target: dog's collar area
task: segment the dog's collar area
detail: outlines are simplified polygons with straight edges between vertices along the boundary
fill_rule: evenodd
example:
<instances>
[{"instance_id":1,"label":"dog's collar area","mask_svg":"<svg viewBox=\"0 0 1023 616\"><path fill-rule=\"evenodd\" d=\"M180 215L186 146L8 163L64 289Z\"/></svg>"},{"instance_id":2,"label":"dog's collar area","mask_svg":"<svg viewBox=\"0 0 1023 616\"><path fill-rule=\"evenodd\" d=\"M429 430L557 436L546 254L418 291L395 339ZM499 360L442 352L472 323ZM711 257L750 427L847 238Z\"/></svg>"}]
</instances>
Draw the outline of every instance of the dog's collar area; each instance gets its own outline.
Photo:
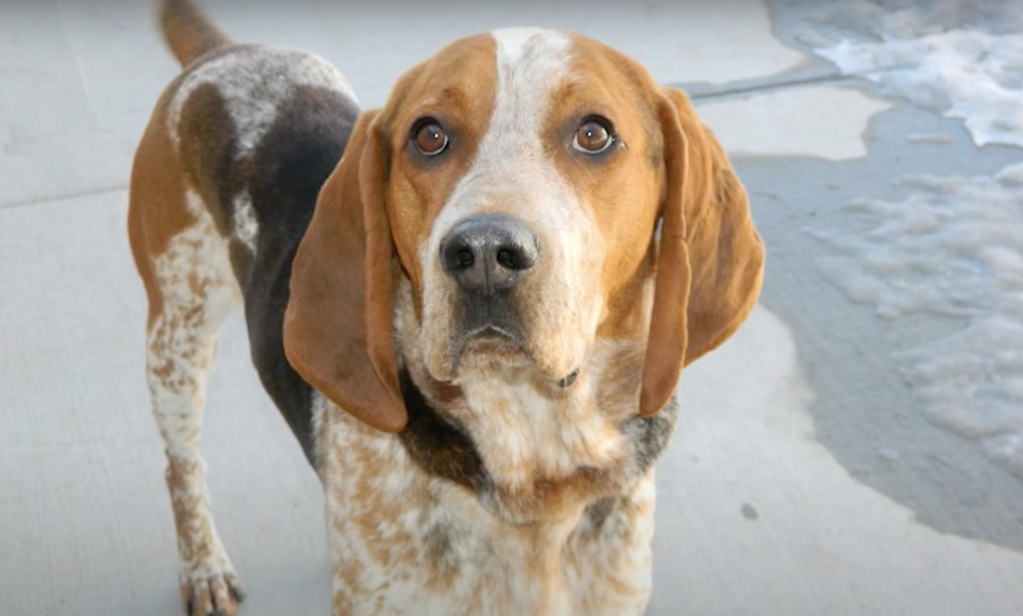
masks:
<instances>
[{"instance_id":1,"label":"dog's collar area","mask_svg":"<svg viewBox=\"0 0 1023 616\"><path fill-rule=\"evenodd\" d=\"M480 495L494 490L493 480L486 468L473 440L462 427L442 416L433 409L413 380L407 370L403 368L399 375L399 381L408 416L407 425L398 435L407 452L416 464L428 474L446 479L468 488ZM672 396L665 408L653 417L631 416L618 427L631 443L636 465L634 472L643 473L652 466L667 444L678 415L678 402L676 396ZM578 374L578 370L564 380L574 380Z\"/></svg>"},{"instance_id":2,"label":"dog's collar area","mask_svg":"<svg viewBox=\"0 0 1023 616\"><path fill-rule=\"evenodd\" d=\"M564 378L559 380L557 383L560 388L568 388L576 381L581 369L577 368Z\"/></svg>"}]
</instances>

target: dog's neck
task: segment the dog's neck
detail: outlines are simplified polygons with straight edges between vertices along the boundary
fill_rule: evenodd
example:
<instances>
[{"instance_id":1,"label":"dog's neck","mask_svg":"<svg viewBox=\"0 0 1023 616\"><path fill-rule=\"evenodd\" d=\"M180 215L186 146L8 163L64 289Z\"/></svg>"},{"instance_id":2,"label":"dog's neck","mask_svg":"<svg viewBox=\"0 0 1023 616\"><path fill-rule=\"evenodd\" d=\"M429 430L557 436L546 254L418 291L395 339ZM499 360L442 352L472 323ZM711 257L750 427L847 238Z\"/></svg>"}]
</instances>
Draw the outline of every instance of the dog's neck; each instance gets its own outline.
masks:
<instances>
[{"instance_id":1,"label":"dog's neck","mask_svg":"<svg viewBox=\"0 0 1023 616\"><path fill-rule=\"evenodd\" d=\"M488 491L493 482L483 463L475 444L463 428L437 414L413 380L407 370L402 370L399 379L408 416L408 422L405 428L399 435L402 443L412 459L427 473L449 480L478 492Z\"/></svg>"},{"instance_id":2,"label":"dog's neck","mask_svg":"<svg viewBox=\"0 0 1023 616\"><path fill-rule=\"evenodd\" d=\"M588 504L605 497L622 494L644 475L666 444L677 414L673 400L657 417L638 417L638 377L642 364L642 345L631 343L607 343L597 349L574 383L562 389L557 383L535 382L524 369L483 371L460 380L458 386L432 381L421 366L408 363L400 378L410 422L399 437L413 460L425 471L472 489L488 509L499 517L515 523L577 515Z\"/></svg>"}]
</instances>

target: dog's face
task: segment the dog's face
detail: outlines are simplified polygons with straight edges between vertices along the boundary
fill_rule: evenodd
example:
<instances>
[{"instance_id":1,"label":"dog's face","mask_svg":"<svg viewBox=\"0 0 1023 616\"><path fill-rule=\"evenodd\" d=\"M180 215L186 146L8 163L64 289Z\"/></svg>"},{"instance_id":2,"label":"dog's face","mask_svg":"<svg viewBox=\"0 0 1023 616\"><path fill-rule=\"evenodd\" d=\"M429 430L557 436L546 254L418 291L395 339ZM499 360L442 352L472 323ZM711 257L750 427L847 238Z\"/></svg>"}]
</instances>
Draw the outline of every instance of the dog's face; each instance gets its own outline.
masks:
<instances>
[{"instance_id":1,"label":"dog's face","mask_svg":"<svg viewBox=\"0 0 1023 616\"><path fill-rule=\"evenodd\" d=\"M537 444L549 436L557 441L540 447L573 449L565 468L588 468L597 458L597 435L617 432L623 417L656 414L670 398L683 365L718 345L736 329L752 307L759 290L764 255L742 189L714 138L699 122L683 93L660 88L636 62L600 44L577 35L533 30L510 30L460 40L402 76L384 108L361 115L344 157L321 192L314 218L296 256L285 326L285 349L298 373L338 405L374 427L395 432L407 421L397 376L401 364L423 379L466 392L470 384L502 389L528 384L530 398L556 401L523 411ZM501 425L480 408L457 417L478 442ZM621 408L610 414L601 406L613 396ZM607 351L616 345L628 349L621 357ZM573 431L572 423L594 427Z\"/></svg>"},{"instance_id":2,"label":"dog's face","mask_svg":"<svg viewBox=\"0 0 1023 616\"><path fill-rule=\"evenodd\" d=\"M613 303L612 298L627 287L634 292L636 278L647 273L640 265L651 252L664 179L663 162L655 153L661 146L655 113L639 87L614 87L630 79L625 68L603 49L559 33L513 31L461 41L402 79L386 145L390 164L386 203L394 244L403 272L410 282L417 316L422 325L418 342L429 373L435 379L458 383L475 371L511 366L527 367L552 384L570 381L584 365L602 324L627 316L610 313L640 306L641 302Z\"/></svg>"}]
</instances>

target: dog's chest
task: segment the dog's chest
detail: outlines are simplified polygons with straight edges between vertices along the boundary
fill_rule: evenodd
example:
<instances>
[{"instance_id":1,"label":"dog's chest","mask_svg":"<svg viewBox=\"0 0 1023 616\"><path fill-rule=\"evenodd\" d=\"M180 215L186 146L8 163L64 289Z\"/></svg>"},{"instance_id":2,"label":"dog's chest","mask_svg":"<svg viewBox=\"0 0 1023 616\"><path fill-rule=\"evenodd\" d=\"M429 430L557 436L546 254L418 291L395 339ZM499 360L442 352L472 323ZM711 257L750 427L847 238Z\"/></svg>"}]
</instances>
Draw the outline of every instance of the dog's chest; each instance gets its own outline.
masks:
<instances>
[{"instance_id":1,"label":"dog's chest","mask_svg":"<svg viewBox=\"0 0 1023 616\"><path fill-rule=\"evenodd\" d=\"M339 616L418 614L424 616L562 616L641 615L649 598L651 571L650 546L653 530L654 485L652 472L627 497L602 500L562 523L509 526L490 515L469 490L426 475L413 463L396 437L371 431L345 414L320 403L317 424L321 474L326 492L333 581L333 614Z\"/></svg>"}]
</instances>

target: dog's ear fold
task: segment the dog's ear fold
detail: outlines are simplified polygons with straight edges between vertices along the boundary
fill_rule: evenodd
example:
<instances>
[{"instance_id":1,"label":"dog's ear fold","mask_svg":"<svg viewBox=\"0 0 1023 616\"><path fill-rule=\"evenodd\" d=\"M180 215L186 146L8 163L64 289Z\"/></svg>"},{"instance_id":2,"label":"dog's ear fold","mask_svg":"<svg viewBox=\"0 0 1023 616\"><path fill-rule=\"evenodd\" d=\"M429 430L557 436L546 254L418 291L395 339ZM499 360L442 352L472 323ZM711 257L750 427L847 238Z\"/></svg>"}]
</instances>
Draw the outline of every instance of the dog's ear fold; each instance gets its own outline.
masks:
<instances>
[{"instance_id":1,"label":"dog's ear fold","mask_svg":"<svg viewBox=\"0 0 1023 616\"><path fill-rule=\"evenodd\" d=\"M398 382L393 333L393 248L385 201L387 174L384 127L378 125L378 111L368 111L359 116L342 159L320 191L316 209L293 262L289 298L284 325L284 348L288 360L301 377L341 408L374 428L395 433L405 427L407 416Z\"/></svg>"},{"instance_id":2,"label":"dog's ear fold","mask_svg":"<svg viewBox=\"0 0 1023 616\"><path fill-rule=\"evenodd\" d=\"M714 135L700 121L686 95L679 90L665 89L659 94L657 106L663 138L666 183L655 277L655 295L641 393L641 415L648 416L657 413L668 401L675 389L683 367L720 345L736 331L755 305L761 287L765 255L762 241L753 224L746 193Z\"/></svg>"}]
</instances>

